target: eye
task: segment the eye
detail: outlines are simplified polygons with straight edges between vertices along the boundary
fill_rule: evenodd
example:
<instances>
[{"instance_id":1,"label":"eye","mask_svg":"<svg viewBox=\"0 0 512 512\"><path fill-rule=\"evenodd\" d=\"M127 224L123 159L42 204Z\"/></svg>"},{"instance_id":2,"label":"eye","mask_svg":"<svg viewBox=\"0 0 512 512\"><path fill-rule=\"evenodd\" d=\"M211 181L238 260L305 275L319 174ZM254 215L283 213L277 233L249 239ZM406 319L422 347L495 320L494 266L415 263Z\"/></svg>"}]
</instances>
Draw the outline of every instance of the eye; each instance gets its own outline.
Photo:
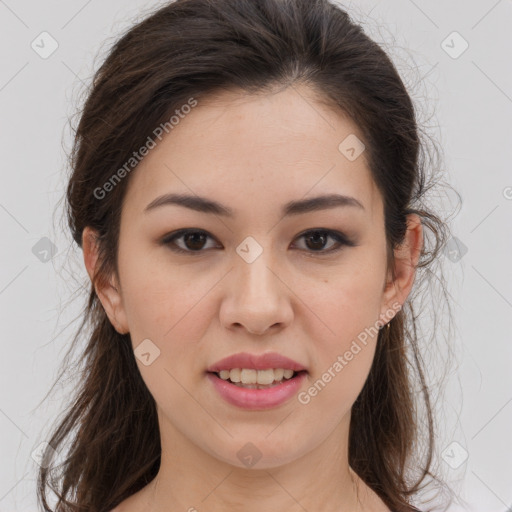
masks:
<instances>
[{"instance_id":1,"label":"eye","mask_svg":"<svg viewBox=\"0 0 512 512\"><path fill-rule=\"evenodd\" d=\"M204 242L206 238L211 238L209 234L203 230L191 229L181 229L167 236L162 240L161 244L170 246L170 249L179 253L186 253L191 254L205 252L200 249L204 248ZM182 248L176 245L175 240L183 239L186 248Z\"/></svg>"},{"instance_id":2,"label":"eye","mask_svg":"<svg viewBox=\"0 0 512 512\"><path fill-rule=\"evenodd\" d=\"M355 246L356 244L341 232L325 229L317 228L319 229L308 230L297 237L297 239L303 238L308 241L304 250L314 253L322 254L335 252L341 249L342 246ZM209 238L214 239L204 230L190 229L182 229L168 235L162 239L161 243L170 247L174 252L183 253L194 255L202 253L205 246L205 241ZM326 251L324 247L329 238L335 241ZM182 239L184 247L181 247L175 242Z\"/></svg>"},{"instance_id":3,"label":"eye","mask_svg":"<svg viewBox=\"0 0 512 512\"><path fill-rule=\"evenodd\" d=\"M344 246L355 246L356 244L341 232L325 229L318 228L318 229L309 230L298 236L298 239L303 238L310 243L306 243L307 248L313 253L320 253L320 255L339 251ZM330 246L327 250L324 250L324 246L329 238L333 239L336 242Z\"/></svg>"}]
</instances>

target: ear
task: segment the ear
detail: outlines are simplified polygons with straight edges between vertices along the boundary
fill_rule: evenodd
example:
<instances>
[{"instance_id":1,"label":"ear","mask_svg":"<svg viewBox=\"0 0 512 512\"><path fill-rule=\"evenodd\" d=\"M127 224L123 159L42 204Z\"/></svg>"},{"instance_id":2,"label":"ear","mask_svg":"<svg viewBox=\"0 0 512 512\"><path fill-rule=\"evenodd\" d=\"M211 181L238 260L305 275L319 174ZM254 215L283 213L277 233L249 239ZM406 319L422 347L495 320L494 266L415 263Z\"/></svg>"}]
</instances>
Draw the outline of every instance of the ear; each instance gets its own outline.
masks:
<instances>
[{"instance_id":1,"label":"ear","mask_svg":"<svg viewBox=\"0 0 512 512\"><path fill-rule=\"evenodd\" d=\"M415 276L417 266L423 245L423 228L420 217L416 214L409 214L407 217L407 230L402 244L394 250L394 267L395 276L394 281L391 269L389 269L384 290L383 303L386 309L380 313L386 318L386 322L390 320L389 315L390 308L397 311L397 304L402 307L411 291ZM387 316L384 314L387 310Z\"/></svg>"},{"instance_id":2,"label":"ear","mask_svg":"<svg viewBox=\"0 0 512 512\"><path fill-rule=\"evenodd\" d=\"M113 274L105 281L105 279L98 279L95 284L96 293L110 321L119 334L127 334L129 330L123 305L122 296L120 292L120 286ZM98 269L98 232L87 226L84 228L82 236L82 245L85 266L92 283L94 283L94 276Z\"/></svg>"}]
</instances>

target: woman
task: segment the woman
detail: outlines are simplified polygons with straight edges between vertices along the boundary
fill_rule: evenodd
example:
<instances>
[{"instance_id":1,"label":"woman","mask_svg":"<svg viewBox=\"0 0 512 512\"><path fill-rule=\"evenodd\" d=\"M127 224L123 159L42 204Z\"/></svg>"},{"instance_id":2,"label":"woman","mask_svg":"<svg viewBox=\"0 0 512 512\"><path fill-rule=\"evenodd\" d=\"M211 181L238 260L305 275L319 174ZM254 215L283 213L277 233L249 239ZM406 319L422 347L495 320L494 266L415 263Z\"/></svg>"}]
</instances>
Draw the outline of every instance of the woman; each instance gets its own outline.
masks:
<instances>
[{"instance_id":1,"label":"woman","mask_svg":"<svg viewBox=\"0 0 512 512\"><path fill-rule=\"evenodd\" d=\"M434 433L429 394L425 384L410 301L417 270L433 263L446 236L446 227L434 213L419 206L427 189L413 104L391 60L339 7L324 0L180 0L166 5L128 31L113 48L96 75L78 124L67 193L69 225L75 242L83 249L85 266L92 283L83 325L91 324L82 380L71 410L48 442L55 451L75 429L66 461L58 475L52 474L51 449L39 475L39 498L48 511L45 491L50 482L60 498L55 511L132 511L207 510L412 511L411 498L430 472ZM416 451L421 427L417 414L420 399L427 410L427 451L423 459ZM434 236L434 247L427 247L426 227ZM413 389L414 377L420 382L421 394ZM409 470L420 472L411 480Z\"/></svg>"}]
</instances>

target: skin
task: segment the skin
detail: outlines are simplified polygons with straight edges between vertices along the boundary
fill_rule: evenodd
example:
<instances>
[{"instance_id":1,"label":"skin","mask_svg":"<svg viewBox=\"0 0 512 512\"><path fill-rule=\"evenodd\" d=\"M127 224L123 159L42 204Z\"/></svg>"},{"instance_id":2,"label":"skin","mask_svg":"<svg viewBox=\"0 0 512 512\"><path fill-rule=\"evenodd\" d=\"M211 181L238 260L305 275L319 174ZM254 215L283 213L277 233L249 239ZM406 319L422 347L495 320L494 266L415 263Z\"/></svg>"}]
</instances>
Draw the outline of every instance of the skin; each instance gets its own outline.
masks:
<instances>
[{"instance_id":1,"label":"skin","mask_svg":"<svg viewBox=\"0 0 512 512\"><path fill-rule=\"evenodd\" d=\"M119 277L95 289L114 327L121 333L130 332L133 348L149 338L161 353L148 367L136 359L141 374L157 405L162 447L161 470L151 483L116 507L115 512L189 510L216 512L229 510L352 511L386 511L390 509L350 470L348 463L348 439L351 409L367 378L375 351L377 336L369 336L366 346L306 405L293 398L276 408L249 412L224 402L204 375L207 367L222 358L242 351L260 354L274 350L303 364L309 372L301 390L307 390L348 349L360 333L382 320L387 323L397 304L403 304L411 289L423 238L420 218L410 214L404 244L395 250L395 281L387 267L383 203L363 156L350 162L337 148L350 133L362 137L357 127L347 118L320 103L307 87L290 87L272 94L248 95L232 91L201 101L143 160L130 179L122 211L118 259ZM158 196L167 192L190 193L214 199L236 211L232 219L167 204L144 214L143 209ZM334 192L355 197L365 209L345 206L283 218L279 211L286 202ZM174 242L192 254L178 254L160 242L165 235L182 228L198 228L210 234L202 244L183 237ZM328 249L339 245L330 237L323 244L300 234L314 228L338 230L358 243L328 254ZM84 262L92 280L97 259L94 231L87 227L83 235ZM235 250L248 235L254 238L264 251L254 262L248 264ZM236 453L250 441L261 452L261 459L251 468L244 466Z\"/></svg>"}]
</instances>

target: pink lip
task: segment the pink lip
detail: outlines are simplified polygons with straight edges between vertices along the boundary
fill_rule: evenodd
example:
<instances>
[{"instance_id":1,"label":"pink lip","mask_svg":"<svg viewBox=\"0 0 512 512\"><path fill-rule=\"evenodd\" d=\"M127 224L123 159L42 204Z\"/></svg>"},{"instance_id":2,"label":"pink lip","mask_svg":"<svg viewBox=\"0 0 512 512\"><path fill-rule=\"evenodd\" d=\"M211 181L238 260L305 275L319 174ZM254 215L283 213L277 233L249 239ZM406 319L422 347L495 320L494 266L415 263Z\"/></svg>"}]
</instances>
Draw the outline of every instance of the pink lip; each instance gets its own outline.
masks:
<instances>
[{"instance_id":1,"label":"pink lip","mask_svg":"<svg viewBox=\"0 0 512 512\"><path fill-rule=\"evenodd\" d=\"M219 394L229 403L235 406L251 410L259 410L271 408L280 405L288 400L297 393L305 377L307 372L302 371L292 378L272 387L263 389L249 389L240 387L222 379L215 373L207 373L207 377L212 383ZM283 368L278 365L277 367Z\"/></svg>"},{"instance_id":2,"label":"pink lip","mask_svg":"<svg viewBox=\"0 0 512 512\"><path fill-rule=\"evenodd\" d=\"M263 370L268 369L291 369L297 372L305 370L305 367L291 359L274 352L271 352L260 355L247 353L241 353L235 354L218 361L207 369L208 372L218 372L222 370L229 370L234 368Z\"/></svg>"}]
</instances>

